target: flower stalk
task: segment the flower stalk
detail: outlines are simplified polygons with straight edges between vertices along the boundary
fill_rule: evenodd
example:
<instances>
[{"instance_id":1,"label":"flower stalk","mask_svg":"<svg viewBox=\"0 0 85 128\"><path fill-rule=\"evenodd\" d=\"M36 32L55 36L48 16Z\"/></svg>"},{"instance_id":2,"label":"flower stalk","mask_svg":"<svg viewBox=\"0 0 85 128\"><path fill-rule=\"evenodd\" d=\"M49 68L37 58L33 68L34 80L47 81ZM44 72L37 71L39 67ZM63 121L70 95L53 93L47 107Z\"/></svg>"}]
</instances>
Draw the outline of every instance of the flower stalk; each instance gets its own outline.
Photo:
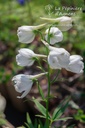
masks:
<instances>
[{"instance_id":1,"label":"flower stalk","mask_svg":"<svg viewBox=\"0 0 85 128\"><path fill-rule=\"evenodd\" d=\"M19 42L27 44L31 43L34 39L36 35L36 34L40 35L42 43L45 45L46 49L46 55L34 53L32 50L26 48L22 48L17 52L19 52L17 56L16 57L17 64L20 66L31 66L34 64L35 60L37 61L39 65L38 67L41 69L42 73L35 75L27 75L23 74L15 75L12 80L15 84L14 83L15 90L19 93L21 93L21 96L18 96L18 98L24 98L30 91L34 82L36 82L38 89L42 99L46 104L46 109L40 102L39 103L37 99L33 98L33 101L38 109L42 114L43 115L38 115L41 117L46 119L45 125L43 127L38 124L37 123L37 127L41 128L45 127L46 128L51 128L52 123L57 120L61 120L61 116L64 112L68 104L68 102L66 99L66 104L62 102L58 108L59 109L55 109L53 114L54 115L50 116L49 111L49 102L51 95L50 97L51 86L57 79L61 69L63 68L69 71L76 73L83 73L84 66L83 59L81 56L77 55L70 55L70 53L63 48L58 48L51 46L62 41L63 39L63 33L60 31L65 31L69 30L72 26L72 21L71 17L63 16L55 19L49 18L40 18L48 22L45 23L40 25L34 26L23 26L19 27L17 33L19 40ZM42 89L40 85L39 86L38 78L43 76L44 75L45 75L47 79L48 90L47 93L47 97L45 97ZM45 31L45 38L43 35L41 31L39 30L41 29L47 25L47 23L52 23L49 28ZM45 59L45 61L47 65L47 72L41 64L39 57L40 59L40 57ZM57 72L53 80L51 80L50 75L51 69L56 69L57 71ZM57 113L57 112L59 112L58 116ZM56 28L56 24L57 22L57 26ZM63 109L62 110L62 111L59 110ZM64 106L63 108L61 107Z\"/></svg>"}]
</instances>

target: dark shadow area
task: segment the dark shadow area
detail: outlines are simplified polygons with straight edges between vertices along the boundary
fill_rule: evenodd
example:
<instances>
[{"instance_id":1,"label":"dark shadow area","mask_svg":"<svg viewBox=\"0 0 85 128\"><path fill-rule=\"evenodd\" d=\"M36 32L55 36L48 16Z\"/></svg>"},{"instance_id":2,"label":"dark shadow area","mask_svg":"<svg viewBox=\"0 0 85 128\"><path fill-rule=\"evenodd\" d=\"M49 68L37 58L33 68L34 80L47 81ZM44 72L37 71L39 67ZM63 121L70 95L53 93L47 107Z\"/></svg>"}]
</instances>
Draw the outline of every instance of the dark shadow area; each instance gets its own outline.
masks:
<instances>
[{"instance_id":1,"label":"dark shadow area","mask_svg":"<svg viewBox=\"0 0 85 128\"><path fill-rule=\"evenodd\" d=\"M14 108L12 104L9 102L8 101L5 111L6 119L13 125L16 127L23 125L24 125L24 122L26 122L26 113L19 112L18 110Z\"/></svg>"}]
</instances>

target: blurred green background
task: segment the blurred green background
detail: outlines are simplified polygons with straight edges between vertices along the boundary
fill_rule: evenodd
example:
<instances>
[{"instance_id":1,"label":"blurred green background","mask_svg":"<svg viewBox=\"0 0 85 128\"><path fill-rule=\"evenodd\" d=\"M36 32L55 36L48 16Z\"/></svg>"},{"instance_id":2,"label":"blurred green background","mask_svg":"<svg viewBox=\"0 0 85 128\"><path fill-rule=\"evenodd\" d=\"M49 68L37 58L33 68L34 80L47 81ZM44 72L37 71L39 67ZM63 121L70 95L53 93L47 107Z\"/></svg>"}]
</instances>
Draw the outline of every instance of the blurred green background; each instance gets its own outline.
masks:
<instances>
[{"instance_id":1,"label":"blurred green background","mask_svg":"<svg viewBox=\"0 0 85 128\"><path fill-rule=\"evenodd\" d=\"M72 11L70 10L71 13L75 12L75 17L73 14L74 20L74 24L72 29L68 32L64 32L64 39L63 43L64 47L67 45L72 49L74 50L70 52L77 52L79 55L79 53L85 57L85 27L84 29L85 23L85 13L81 12L83 11L81 10L84 9L84 2L83 0L77 1L79 0L73 0L69 1L65 0L42 0L24 0L24 2L23 2L16 0L0 0L0 83L1 85L4 81L5 82L7 83L10 79L16 72L18 67L16 64L15 60L15 56L17 53L17 49L19 49L21 47L26 47L26 45L22 44L21 45L18 41L17 34L17 29L19 26L26 25L37 25L42 23L45 22L41 20L40 17L58 17L58 15L56 16L57 11L56 8L64 6L67 7L78 7L82 9L78 9L76 11ZM49 15L49 5L50 7L50 12L54 12L53 13ZM63 10L63 13L68 11ZM31 46L33 50L34 47ZM43 51L43 46L42 49ZM62 45L61 43L60 45Z\"/></svg>"}]
</instances>

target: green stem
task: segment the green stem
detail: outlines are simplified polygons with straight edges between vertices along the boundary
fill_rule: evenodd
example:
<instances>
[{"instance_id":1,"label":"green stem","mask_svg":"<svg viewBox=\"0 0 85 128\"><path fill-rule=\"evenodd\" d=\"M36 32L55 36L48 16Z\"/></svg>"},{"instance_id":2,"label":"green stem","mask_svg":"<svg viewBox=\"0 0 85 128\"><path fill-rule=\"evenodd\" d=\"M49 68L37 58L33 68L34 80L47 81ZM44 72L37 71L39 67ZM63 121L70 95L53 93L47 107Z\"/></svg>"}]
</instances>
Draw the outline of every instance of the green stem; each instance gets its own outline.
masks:
<instances>
[{"instance_id":1,"label":"green stem","mask_svg":"<svg viewBox=\"0 0 85 128\"><path fill-rule=\"evenodd\" d=\"M37 33L40 34L42 40L43 39L44 40L42 33L38 30L34 30L35 34Z\"/></svg>"},{"instance_id":2,"label":"green stem","mask_svg":"<svg viewBox=\"0 0 85 128\"><path fill-rule=\"evenodd\" d=\"M38 58L36 58L36 59L38 63L41 68L41 70L45 73L46 72L42 66Z\"/></svg>"},{"instance_id":3,"label":"green stem","mask_svg":"<svg viewBox=\"0 0 85 128\"><path fill-rule=\"evenodd\" d=\"M50 68L48 64L48 72L47 76L48 82L48 92L46 105L46 118L47 128L49 128L49 122L48 115L49 107L49 103L50 91L50 84L51 86L50 79Z\"/></svg>"},{"instance_id":4,"label":"green stem","mask_svg":"<svg viewBox=\"0 0 85 128\"><path fill-rule=\"evenodd\" d=\"M50 80L50 67L47 61L48 67L48 72L47 76L48 84L48 92L47 96L46 109L46 120L47 128L51 127L50 126L50 123L48 117L49 108L49 104L50 90L51 83ZM50 45L50 33L51 25L49 28L48 35L48 39L47 41ZM49 50L46 46L47 56L49 55Z\"/></svg>"}]
</instances>

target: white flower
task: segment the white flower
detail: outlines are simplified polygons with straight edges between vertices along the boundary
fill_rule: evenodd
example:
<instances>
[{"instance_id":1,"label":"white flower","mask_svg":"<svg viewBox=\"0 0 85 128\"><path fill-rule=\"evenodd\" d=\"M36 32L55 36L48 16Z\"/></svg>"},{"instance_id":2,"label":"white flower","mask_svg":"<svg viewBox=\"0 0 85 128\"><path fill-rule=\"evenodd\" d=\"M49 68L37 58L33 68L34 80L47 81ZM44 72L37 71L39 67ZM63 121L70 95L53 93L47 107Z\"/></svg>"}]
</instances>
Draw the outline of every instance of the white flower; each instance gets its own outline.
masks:
<instances>
[{"instance_id":1,"label":"white flower","mask_svg":"<svg viewBox=\"0 0 85 128\"><path fill-rule=\"evenodd\" d=\"M32 50L25 48L23 48L18 51L19 53L16 57L17 64L21 66L29 66L33 65L33 64L35 60L34 58L37 57L47 57L45 55L35 54Z\"/></svg>"},{"instance_id":2,"label":"white flower","mask_svg":"<svg viewBox=\"0 0 85 128\"><path fill-rule=\"evenodd\" d=\"M59 21L58 26L61 31L66 31L70 29L71 27L72 29L72 21L71 17L63 16L59 18L57 18Z\"/></svg>"},{"instance_id":3,"label":"white flower","mask_svg":"<svg viewBox=\"0 0 85 128\"><path fill-rule=\"evenodd\" d=\"M67 51L63 48L56 48L52 46L49 45L46 41L42 40L41 40L43 43L49 50L50 51L48 57L48 62L51 68L55 69L59 69L67 67L70 61L70 55L68 51Z\"/></svg>"},{"instance_id":4,"label":"white flower","mask_svg":"<svg viewBox=\"0 0 85 128\"><path fill-rule=\"evenodd\" d=\"M69 24L72 23L72 18L67 16L63 16L55 19L61 23L65 24Z\"/></svg>"},{"instance_id":5,"label":"white flower","mask_svg":"<svg viewBox=\"0 0 85 128\"><path fill-rule=\"evenodd\" d=\"M65 49L61 48L56 48L56 50L52 51L51 50L48 56L48 62L51 68L54 69L59 69L67 67L69 63L69 59L70 55Z\"/></svg>"},{"instance_id":6,"label":"white flower","mask_svg":"<svg viewBox=\"0 0 85 128\"><path fill-rule=\"evenodd\" d=\"M82 62L83 58L81 56L77 55L73 55L71 56L70 57L70 62L67 68L66 69L66 70L76 73L83 73L84 63Z\"/></svg>"},{"instance_id":7,"label":"white flower","mask_svg":"<svg viewBox=\"0 0 85 128\"><path fill-rule=\"evenodd\" d=\"M18 51L19 53L16 57L17 64L21 66L29 66L33 65L34 61L33 56L34 58L35 54L32 50L24 48L23 48Z\"/></svg>"},{"instance_id":8,"label":"white flower","mask_svg":"<svg viewBox=\"0 0 85 128\"><path fill-rule=\"evenodd\" d=\"M65 31L69 30L72 26L72 18L67 16L61 16L63 17L55 18L46 18L42 17L40 18L49 22L56 23L58 23L58 26L61 31Z\"/></svg>"},{"instance_id":9,"label":"white flower","mask_svg":"<svg viewBox=\"0 0 85 128\"><path fill-rule=\"evenodd\" d=\"M17 75L13 77L12 81L16 82L15 83L14 86L16 91L20 93L22 93L21 97L17 97L19 98L22 98L26 96L30 91L33 84L33 80L32 82L31 77L30 75L19 74L21 75Z\"/></svg>"},{"instance_id":10,"label":"white flower","mask_svg":"<svg viewBox=\"0 0 85 128\"><path fill-rule=\"evenodd\" d=\"M30 43L34 40L35 36L35 30L36 30L40 29L46 25L47 24L40 24L42 25L34 26L22 26L18 28L17 33L19 40L19 42L23 43L27 43L25 44Z\"/></svg>"},{"instance_id":11,"label":"white flower","mask_svg":"<svg viewBox=\"0 0 85 128\"><path fill-rule=\"evenodd\" d=\"M46 38L46 42L48 40L48 36L50 36L50 44L52 45L56 43L61 42L63 39L63 35L61 31L56 27L51 27L49 32L49 29L47 29L45 33L46 33L45 40Z\"/></svg>"},{"instance_id":12,"label":"white flower","mask_svg":"<svg viewBox=\"0 0 85 128\"><path fill-rule=\"evenodd\" d=\"M37 75L28 75L20 74L13 77L12 82L13 80L15 84L14 85L16 91L20 93L22 93L22 95L20 96L18 96L18 98L22 98L26 96L30 91L32 87L33 83L33 79L36 78L38 78L43 75L47 74L47 71L46 73L42 73Z\"/></svg>"}]
</instances>

